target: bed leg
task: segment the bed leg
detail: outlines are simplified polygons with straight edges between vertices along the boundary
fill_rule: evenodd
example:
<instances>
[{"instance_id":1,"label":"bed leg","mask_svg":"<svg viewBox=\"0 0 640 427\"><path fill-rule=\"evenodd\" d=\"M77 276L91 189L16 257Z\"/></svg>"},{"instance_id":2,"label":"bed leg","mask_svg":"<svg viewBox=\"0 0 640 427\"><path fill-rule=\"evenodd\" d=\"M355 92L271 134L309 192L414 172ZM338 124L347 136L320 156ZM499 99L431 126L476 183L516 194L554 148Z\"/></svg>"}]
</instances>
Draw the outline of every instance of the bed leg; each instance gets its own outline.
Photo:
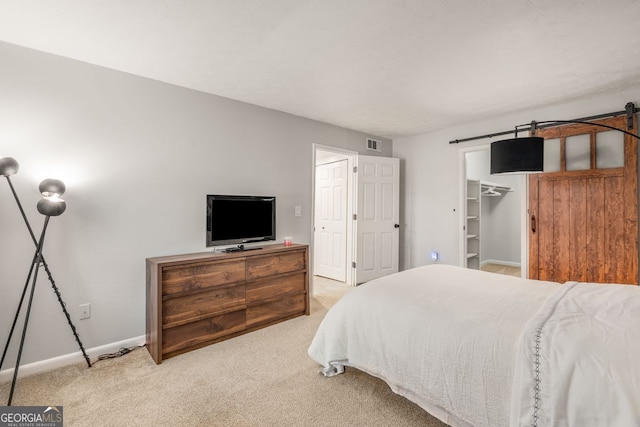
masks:
<instances>
[{"instance_id":1,"label":"bed leg","mask_svg":"<svg viewBox=\"0 0 640 427\"><path fill-rule=\"evenodd\" d=\"M326 377L331 377L344 373L344 365L330 365L329 367L321 369L320 372L321 373Z\"/></svg>"}]
</instances>

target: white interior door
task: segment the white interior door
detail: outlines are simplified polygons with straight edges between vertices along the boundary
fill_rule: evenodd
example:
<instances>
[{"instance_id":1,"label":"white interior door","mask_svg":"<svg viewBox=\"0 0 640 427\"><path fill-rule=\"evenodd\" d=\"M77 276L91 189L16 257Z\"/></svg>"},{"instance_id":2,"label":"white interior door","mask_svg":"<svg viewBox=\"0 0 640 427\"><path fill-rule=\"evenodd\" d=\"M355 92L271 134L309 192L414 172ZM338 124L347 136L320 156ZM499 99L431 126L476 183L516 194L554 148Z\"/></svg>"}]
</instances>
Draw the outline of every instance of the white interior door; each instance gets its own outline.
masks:
<instances>
[{"instance_id":1,"label":"white interior door","mask_svg":"<svg viewBox=\"0 0 640 427\"><path fill-rule=\"evenodd\" d=\"M347 234L347 194L348 174L347 159L335 162L316 166L315 239L315 274L343 282L346 282Z\"/></svg>"},{"instance_id":2,"label":"white interior door","mask_svg":"<svg viewBox=\"0 0 640 427\"><path fill-rule=\"evenodd\" d=\"M356 276L354 282L358 284L393 273L398 272L399 256L399 159L393 158L365 156L359 155L357 162L357 207L355 231L356 239L356 266L354 270Z\"/></svg>"}]
</instances>

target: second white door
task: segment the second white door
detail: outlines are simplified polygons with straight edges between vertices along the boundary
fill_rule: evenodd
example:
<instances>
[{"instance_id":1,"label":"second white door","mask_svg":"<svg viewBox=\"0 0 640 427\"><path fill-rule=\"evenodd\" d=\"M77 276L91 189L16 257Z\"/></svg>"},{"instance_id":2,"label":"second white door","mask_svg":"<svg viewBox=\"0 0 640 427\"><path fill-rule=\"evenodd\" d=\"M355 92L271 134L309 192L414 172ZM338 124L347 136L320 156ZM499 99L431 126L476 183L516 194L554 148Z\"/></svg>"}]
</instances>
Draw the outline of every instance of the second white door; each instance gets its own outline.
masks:
<instances>
[{"instance_id":1,"label":"second white door","mask_svg":"<svg viewBox=\"0 0 640 427\"><path fill-rule=\"evenodd\" d=\"M335 162L316 166L316 181L315 246L315 274L342 282L346 281L347 237L347 195L348 175L347 159Z\"/></svg>"}]
</instances>

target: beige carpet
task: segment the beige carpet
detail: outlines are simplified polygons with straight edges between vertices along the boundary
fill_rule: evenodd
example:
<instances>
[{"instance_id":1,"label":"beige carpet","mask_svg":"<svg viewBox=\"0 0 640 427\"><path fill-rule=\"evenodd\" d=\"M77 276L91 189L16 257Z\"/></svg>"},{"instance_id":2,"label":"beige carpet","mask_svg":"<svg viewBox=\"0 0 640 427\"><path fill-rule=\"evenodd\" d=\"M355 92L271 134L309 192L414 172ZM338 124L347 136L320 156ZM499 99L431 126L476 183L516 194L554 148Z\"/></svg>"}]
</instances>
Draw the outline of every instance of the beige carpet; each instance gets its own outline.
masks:
<instances>
[{"instance_id":1,"label":"beige carpet","mask_svg":"<svg viewBox=\"0 0 640 427\"><path fill-rule=\"evenodd\" d=\"M402 397L395 395L384 382L354 369L347 369L346 374L327 379L318 373L319 366L307 356L307 348L324 314L341 293L319 292L311 302L312 314L295 319L166 360L157 366L143 347L120 358L101 361L89 369L83 363L19 379L14 397L14 405L63 405L65 426L334 426L441 426L445 425ZM7 399L10 383L0 384L0 402Z\"/></svg>"}]
</instances>

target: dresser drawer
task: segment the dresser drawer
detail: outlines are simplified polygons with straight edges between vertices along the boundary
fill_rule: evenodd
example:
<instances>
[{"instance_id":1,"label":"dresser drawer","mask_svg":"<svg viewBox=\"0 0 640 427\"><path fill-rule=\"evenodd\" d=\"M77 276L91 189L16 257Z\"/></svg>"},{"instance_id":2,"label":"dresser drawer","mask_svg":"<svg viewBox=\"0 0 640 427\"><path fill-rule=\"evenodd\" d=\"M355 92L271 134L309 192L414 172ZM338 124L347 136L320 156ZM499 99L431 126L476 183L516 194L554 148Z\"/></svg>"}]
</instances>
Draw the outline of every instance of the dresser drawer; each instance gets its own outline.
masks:
<instances>
[{"instance_id":1,"label":"dresser drawer","mask_svg":"<svg viewBox=\"0 0 640 427\"><path fill-rule=\"evenodd\" d=\"M266 256L259 256L251 257L246 260L246 279L249 280L280 274L297 271L306 270L305 250L299 251L292 251Z\"/></svg>"},{"instance_id":2,"label":"dresser drawer","mask_svg":"<svg viewBox=\"0 0 640 427\"><path fill-rule=\"evenodd\" d=\"M162 352L165 354L191 347L217 339L245 329L245 310L240 310L228 313L208 318L179 326L168 328L163 330Z\"/></svg>"},{"instance_id":3,"label":"dresser drawer","mask_svg":"<svg viewBox=\"0 0 640 427\"><path fill-rule=\"evenodd\" d=\"M281 276L271 277L246 284L246 302L248 306L257 302L270 300L276 298L280 298L284 296L304 293L306 289L306 272Z\"/></svg>"},{"instance_id":4,"label":"dresser drawer","mask_svg":"<svg viewBox=\"0 0 640 427\"><path fill-rule=\"evenodd\" d=\"M217 287L207 291L180 297L166 299L163 304L163 325L168 326L186 322L200 317L235 309L243 309L245 306L245 285L238 285L229 287Z\"/></svg>"},{"instance_id":5,"label":"dresser drawer","mask_svg":"<svg viewBox=\"0 0 640 427\"><path fill-rule=\"evenodd\" d=\"M296 315L301 315L305 313L306 307L306 294L301 294L268 303L247 308L246 313L246 324L247 328L274 321L281 320L286 317Z\"/></svg>"},{"instance_id":6,"label":"dresser drawer","mask_svg":"<svg viewBox=\"0 0 640 427\"><path fill-rule=\"evenodd\" d=\"M207 262L165 267L162 270L162 295L166 295L218 286L243 281L245 280L245 260L234 260L226 262Z\"/></svg>"}]
</instances>

